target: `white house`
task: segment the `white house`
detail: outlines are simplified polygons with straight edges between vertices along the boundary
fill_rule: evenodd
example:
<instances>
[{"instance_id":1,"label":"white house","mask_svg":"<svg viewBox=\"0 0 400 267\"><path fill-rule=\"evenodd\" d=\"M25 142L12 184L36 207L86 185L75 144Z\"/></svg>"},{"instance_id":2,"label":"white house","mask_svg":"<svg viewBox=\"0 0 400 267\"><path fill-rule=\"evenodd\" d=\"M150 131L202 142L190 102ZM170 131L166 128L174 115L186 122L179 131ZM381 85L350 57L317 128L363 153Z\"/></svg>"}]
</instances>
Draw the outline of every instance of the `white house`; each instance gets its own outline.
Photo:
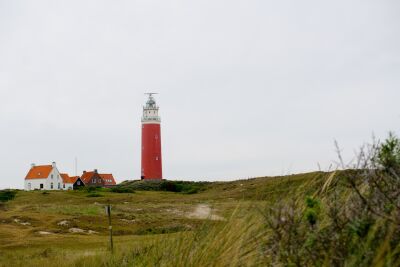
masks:
<instances>
[{"instance_id":1,"label":"white house","mask_svg":"<svg viewBox=\"0 0 400 267\"><path fill-rule=\"evenodd\" d=\"M68 188L63 188L63 180L60 173L57 168L55 162L53 162L52 165L45 165L37 166L34 164L31 165L31 168L25 178L25 184L24 186L25 190L62 190Z\"/></svg>"}]
</instances>

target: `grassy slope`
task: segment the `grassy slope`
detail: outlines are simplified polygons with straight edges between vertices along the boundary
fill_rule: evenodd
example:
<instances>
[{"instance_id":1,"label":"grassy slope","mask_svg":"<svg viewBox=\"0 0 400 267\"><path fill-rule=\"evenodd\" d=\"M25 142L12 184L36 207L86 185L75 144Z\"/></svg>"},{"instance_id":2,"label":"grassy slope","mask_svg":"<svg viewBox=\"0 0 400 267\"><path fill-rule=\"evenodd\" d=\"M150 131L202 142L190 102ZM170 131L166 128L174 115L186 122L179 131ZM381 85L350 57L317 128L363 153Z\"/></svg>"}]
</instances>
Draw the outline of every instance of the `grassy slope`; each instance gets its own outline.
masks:
<instances>
[{"instance_id":1,"label":"grassy slope","mask_svg":"<svg viewBox=\"0 0 400 267\"><path fill-rule=\"evenodd\" d=\"M77 260L89 259L88 266L100 264L90 262L90 257L94 255L106 255L107 243L107 223L103 208L104 204L109 203L113 204L113 221L117 251L126 251L127 246L131 252L154 244L156 240L166 238L172 242L178 236L191 234L186 230L201 229L204 225L206 220L197 218L190 218L189 214L195 210L198 204L206 204L213 208L215 214L227 218L238 208L244 216L257 203L265 204L288 196L288 192L292 193L297 190L303 194L322 183L322 178L327 176L323 173L309 173L280 177L260 178L230 182L219 182L207 184L206 190L196 194L186 194L166 192L138 191L131 193L120 194L107 192L102 192L102 197L88 198L86 192L52 192L46 195L39 192L19 192L15 199L7 203L6 209L0 211L0 266L24 266L29 258L30 266L49 265L67 266L76 264ZM68 233L71 227L99 232L93 235ZM59 221L69 220L70 226L59 226ZM31 224L25 226L15 222L15 219ZM52 232L52 235L40 235L40 231ZM211 224L223 224L216 221Z\"/></svg>"}]
</instances>

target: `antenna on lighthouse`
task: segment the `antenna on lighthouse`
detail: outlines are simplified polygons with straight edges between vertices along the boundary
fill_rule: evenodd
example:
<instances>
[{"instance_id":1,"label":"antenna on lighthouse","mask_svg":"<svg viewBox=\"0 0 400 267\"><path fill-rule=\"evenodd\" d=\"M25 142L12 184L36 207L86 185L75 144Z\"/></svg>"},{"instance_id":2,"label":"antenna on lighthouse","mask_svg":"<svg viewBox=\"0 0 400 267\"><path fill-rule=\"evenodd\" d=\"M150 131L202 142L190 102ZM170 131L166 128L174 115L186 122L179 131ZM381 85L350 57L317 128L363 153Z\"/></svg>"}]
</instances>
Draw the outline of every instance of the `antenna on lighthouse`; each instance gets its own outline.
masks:
<instances>
[{"instance_id":1,"label":"antenna on lighthouse","mask_svg":"<svg viewBox=\"0 0 400 267\"><path fill-rule=\"evenodd\" d=\"M145 93L145 95L149 95L150 98L151 96L159 93L150 92L152 93Z\"/></svg>"}]
</instances>

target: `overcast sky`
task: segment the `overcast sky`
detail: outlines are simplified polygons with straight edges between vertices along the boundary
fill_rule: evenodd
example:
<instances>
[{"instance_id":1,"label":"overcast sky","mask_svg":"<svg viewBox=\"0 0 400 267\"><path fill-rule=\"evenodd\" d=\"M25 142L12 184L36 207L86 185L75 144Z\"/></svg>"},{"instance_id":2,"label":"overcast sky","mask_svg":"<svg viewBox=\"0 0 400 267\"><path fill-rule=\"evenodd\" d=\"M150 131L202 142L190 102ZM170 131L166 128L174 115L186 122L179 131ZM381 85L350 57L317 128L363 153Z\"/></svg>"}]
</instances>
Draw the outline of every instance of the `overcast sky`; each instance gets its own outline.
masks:
<instances>
[{"instance_id":1,"label":"overcast sky","mask_svg":"<svg viewBox=\"0 0 400 267\"><path fill-rule=\"evenodd\" d=\"M31 163L46 164L56 161L60 170L74 175L74 160L77 156L79 172L96 168L101 172L112 172L118 181L140 178L140 152L142 107L146 100L143 92L154 91L161 93L156 98L162 118L163 166L165 178L192 180L228 180L258 176L277 175L318 170L318 163L324 171L336 160L334 139L340 143L346 160L350 160L359 146L371 139L372 133L382 140L390 130L400 133L400 2L396 0L339 0L333 1L299 0L203 0L199 1L167 0L86 1L80 0L57 1L51 0L0 0L0 188L22 188L24 179Z\"/></svg>"}]
</instances>

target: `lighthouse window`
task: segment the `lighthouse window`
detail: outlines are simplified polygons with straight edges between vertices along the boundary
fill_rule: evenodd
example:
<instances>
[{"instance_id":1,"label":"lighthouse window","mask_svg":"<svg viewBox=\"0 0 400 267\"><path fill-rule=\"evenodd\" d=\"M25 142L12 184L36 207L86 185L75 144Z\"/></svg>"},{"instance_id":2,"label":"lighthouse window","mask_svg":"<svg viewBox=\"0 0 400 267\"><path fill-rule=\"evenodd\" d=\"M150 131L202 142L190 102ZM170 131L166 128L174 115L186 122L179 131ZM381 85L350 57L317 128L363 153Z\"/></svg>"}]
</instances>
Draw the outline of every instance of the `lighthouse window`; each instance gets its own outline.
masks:
<instances>
[{"instance_id":1,"label":"lighthouse window","mask_svg":"<svg viewBox=\"0 0 400 267\"><path fill-rule=\"evenodd\" d=\"M158 157L156 157L156 160L158 160Z\"/></svg>"}]
</instances>

